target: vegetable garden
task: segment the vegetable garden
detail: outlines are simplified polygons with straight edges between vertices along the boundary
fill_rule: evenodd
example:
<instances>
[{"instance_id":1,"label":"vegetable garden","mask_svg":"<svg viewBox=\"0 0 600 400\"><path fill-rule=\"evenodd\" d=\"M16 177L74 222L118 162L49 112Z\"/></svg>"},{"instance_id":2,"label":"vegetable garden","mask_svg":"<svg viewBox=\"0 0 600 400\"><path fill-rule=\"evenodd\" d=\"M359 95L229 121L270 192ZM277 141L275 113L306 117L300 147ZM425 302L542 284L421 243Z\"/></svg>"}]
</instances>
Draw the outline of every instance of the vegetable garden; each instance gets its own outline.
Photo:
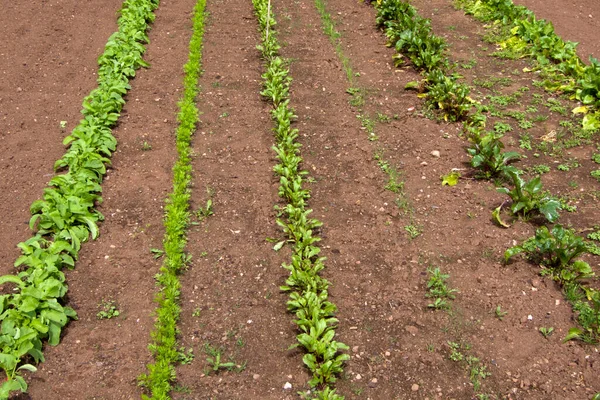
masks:
<instances>
[{"instance_id":1,"label":"vegetable garden","mask_svg":"<svg viewBox=\"0 0 600 400\"><path fill-rule=\"evenodd\" d=\"M415 0L409 1L277 0L127 0L90 4L68 1L6 6L0 31L7 40L0 46L1 193L5 211L0 228L0 254L5 261L0 278L0 365L5 374L0 399L600 399L600 220L600 50L596 47L600 6L587 0L568 10L557 0Z\"/></svg>"}]
</instances>

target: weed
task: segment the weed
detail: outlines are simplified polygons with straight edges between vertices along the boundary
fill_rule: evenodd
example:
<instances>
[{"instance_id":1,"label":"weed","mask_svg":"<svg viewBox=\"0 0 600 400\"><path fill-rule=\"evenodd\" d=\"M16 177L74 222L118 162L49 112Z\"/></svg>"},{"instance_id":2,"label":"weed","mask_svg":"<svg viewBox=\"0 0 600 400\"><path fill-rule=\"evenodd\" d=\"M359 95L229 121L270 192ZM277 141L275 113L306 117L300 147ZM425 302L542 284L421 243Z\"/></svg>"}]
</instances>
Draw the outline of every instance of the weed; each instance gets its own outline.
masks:
<instances>
[{"instance_id":1,"label":"weed","mask_svg":"<svg viewBox=\"0 0 600 400\"><path fill-rule=\"evenodd\" d=\"M532 171L539 175L550 172L550 167L546 165L542 164L541 164L531 167L531 169Z\"/></svg>"},{"instance_id":2,"label":"weed","mask_svg":"<svg viewBox=\"0 0 600 400\"><path fill-rule=\"evenodd\" d=\"M510 124L500 122L496 122L494 125L494 131L499 134L504 134L504 133L512 131L512 126L511 128Z\"/></svg>"},{"instance_id":3,"label":"weed","mask_svg":"<svg viewBox=\"0 0 600 400\"><path fill-rule=\"evenodd\" d=\"M456 289L449 288L446 281L448 280L450 276L441 272L439 268L433 269L429 268L427 271L429 278L427 284L427 288L428 292L425 296L434 299L433 303L428 304L428 308L439 309L449 309L450 307L447 301L455 298Z\"/></svg>"},{"instance_id":4,"label":"weed","mask_svg":"<svg viewBox=\"0 0 600 400\"><path fill-rule=\"evenodd\" d=\"M539 330L543 337L547 339L554 332L554 328L552 327L540 327Z\"/></svg>"},{"instance_id":5,"label":"weed","mask_svg":"<svg viewBox=\"0 0 600 400\"><path fill-rule=\"evenodd\" d=\"M214 215L212 199L208 199L204 208L200 206L196 212L196 217L201 221L210 216Z\"/></svg>"},{"instance_id":6,"label":"weed","mask_svg":"<svg viewBox=\"0 0 600 400\"><path fill-rule=\"evenodd\" d=\"M212 373L217 373L221 370L224 370L238 372L242 372L246 366L245 362L239 365L231 358L226 362L222 362L223 354L223 349L211 346L209 343L204 343L204 350L207 355L206 361L208 366L204 371L205 375L208 375Z\"/></svg>"},{"instance_id":7,"label":"weed","mask_svg":"<svg viewBox=\"0 0 600 400\"><path fill-rule=\"evenodd\" d=\"M524 133L520 135L519 140L519 146L521 149L528 150L532 150L531 139L531 135L527 134L528 133Z\"/></svg>"},{"instance_id":8,"label":"weed","mask_svg":"<svg viewBox=\"0 0 600 400\"><path fill-rule=\"evenodd\" d=\"M202 308L198 307L193 310L192 315L194 317L200 317L201 315L201 309Z\"/></svg>"},{"instance_id":9,"label":"weed","mask_svg":"<svg viewBox=\"0 0 600 400\"><path fill-rule=\"evenodd\" d=\"M195 357L194 355L193 348L188 348L186 352L185 347L180 347L177 352L177 358L176 356L177 362L178 362L182 365L186 365L191 364Z\"/></svg>"},{"instance_id":10,"label":"weed","mask_svg":"<svg viewBox=\"0 0 600 400\"><path fill-rule=\"evenodd\" d=\"M508 312L502 310L500 305L497 305L496 309L495 310L495 316L501 321L502 321L504 317L508 314Z\"/></svg>"},{"instance_id":11,"label":"weed","mask_svg":"<svg viewBox=\"0 0 600 400\"><path fill-rule=\"evenodd\" d=\"M114 300L103 300L97 307L101 309L96 315L97 319L111 319L119 316L120 313Z\"/></svg>"},{"instance_id":12,"label":"weed","mask_svg":"<svg viewBox=\"0 0 600 400\"><path fill-rule=\"evenodd\" d=\"M420 235L422 234L422 232L421 227L417 226L413 224L408 225L404 226L404 230L408 233L410 239L414 239Z\"/></svg>"},{"instance_id":13,"label":"weed","mask_svg":"<svg viewBox=\"0 0 600 400\"><path fill-rule=\"evenodd\" d=\"M142 145L141 146L141 150L144 151L148 151L152 149L152 148L151 144L147 141L143 141Z\"/></svg>"}]
</instances>

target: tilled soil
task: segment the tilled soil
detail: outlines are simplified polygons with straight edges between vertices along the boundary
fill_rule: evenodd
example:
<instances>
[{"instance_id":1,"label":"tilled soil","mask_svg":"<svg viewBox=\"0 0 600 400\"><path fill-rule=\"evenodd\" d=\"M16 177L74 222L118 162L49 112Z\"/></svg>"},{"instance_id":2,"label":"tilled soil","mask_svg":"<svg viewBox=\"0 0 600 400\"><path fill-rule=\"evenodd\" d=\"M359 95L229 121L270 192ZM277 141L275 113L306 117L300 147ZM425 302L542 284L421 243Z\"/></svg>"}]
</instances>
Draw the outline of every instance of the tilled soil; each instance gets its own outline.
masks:
<instances>
[{"instance_id":1,"label":"tilled soil","mask_svg":"<svg viewBox=\"0 0 600 400\"><path fill-rule=\"evenodd\" d=\"M350 105L349 84L312 1L274 2L283 56L291 60L291 104L296 111L305 170L309 171L312 215L323 222L321 247L327 259L324 275L332 284L330 298L338 307L337 339L349 345L351 357L336 387L349 399L472 399L475 395L466 362L451 361L448 341L459 345L464 356L477 357L490 374L477 392L510 399L586 399L600 390L598 348L561 340L575 322L559 288L549 279L540 278L535 267L520 260L507 266L502 261L503 250L533 233L536 226L516 220L511 229L500 229L490 222L490 212L503 201L492 183L469 178L464 138L459 137L461 125L435 122L423 116L421 100L403 86L420 77L408 66L396 69L382 33L374 27L375 11L364 3L330 0L326 4L342 34L341 45L355 72L355 85L363 90L366 102L361 108ZM287 295L278 291L287 273L279 265L289 259L289 248L274 252L268 239L284 239L275 222L278 182L271 171L275 161L268 103L260 98L262 65L256 45L260 41L251 1L208 1L201 89L198 101L202 121L194 139L193 211L212 201L214 215L194 217L189 233L190 268L181 275L183 308L179 337L187 362L177 368L176 399L293 399L309 380L299 349L288 349L298 334L291 314L286 313ZM79 320L70 323L59 346L45 349L46 362L29 377L30 393L21 399L132 399L141 396L136 379L151 357L146 348L152 327L154 279L162 259L154 260L149 249L162 247L162 206L171 184L177 106L190 33L193 1L162 1L152 28L146 57L152 67L137 74L115 134L120 143L103 188L101 238L84 246L76 269L68 273L69 303L79 313ZM0 249L6 273L17 254L14 244L29 237L27 205L39 197L62 150L59 121L67 119L69 129L76 123L81 100L94 86L95 60L115 26L116 1L99 9L91 4L51 2L27 7L11 4L3 15L1 53L15 56L0 58L2 120L0 185L5 213L0 231ZM484 46L477 34L482 26L451 7L450 1L413 2L452 43L451 57L469 59L472 49ZM581 40L580 51L594 53L594 27L557 12L552 4L531 1L534 12L551 20L564 39ZM450 275L449 285L458 290L450 312L429 310L426 295L427 269L437 267ZM578 212L561 217L579 229L593 225L598 203L585 197ZM222 351L224 359L236 363L236 371L209 371L205 352L207 346ZM114 301L122 315L108 320L96 319L102 301ZM395 193L385 188L389 177L381 170L384 164L397 170L403 187ZM483 75L517 67L481 61L471 73ZM454 187L441 186L440 176L460 167L466 176ZM550 190L573 194L562 175L548 180ZM377 140L369 140L364 118L372 120ZM554 327L554 334L546 339L539 332L539 327ZM493 312L498 305L508 313L501 321ZM580 187L598 190L591 178Z\"/></svg>"}]
</instances>

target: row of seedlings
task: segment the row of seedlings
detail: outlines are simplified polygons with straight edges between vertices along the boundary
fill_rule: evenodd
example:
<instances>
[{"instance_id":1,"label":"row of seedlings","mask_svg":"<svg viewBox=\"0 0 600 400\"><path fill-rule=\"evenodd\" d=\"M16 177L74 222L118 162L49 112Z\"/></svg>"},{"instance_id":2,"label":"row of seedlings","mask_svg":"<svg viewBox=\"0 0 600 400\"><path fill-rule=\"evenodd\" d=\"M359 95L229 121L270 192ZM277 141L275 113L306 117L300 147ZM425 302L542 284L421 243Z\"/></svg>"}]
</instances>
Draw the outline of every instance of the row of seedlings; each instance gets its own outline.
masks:
<instances>
[{"instance_id":1,"label":"row of seedlings","mask_svg":"<svg viewBox=\"0 0 600 400\"><path fill-rule=\"evenodd\" d=\"M600 291L581 284L594 275L589 263L577 258L589 252L589 245L572 230L557 224L551 230L544 226L537 230L536 235L518 246L508 249L505 255L506 262L517 253L526 253L528 258L545 267L542 273L551 276L563 285L566 297L572 304L582 328L572 328L566 339L579 339L589 342L597 342L600 337ZM465 111L454 115L464 119L464 129L471 144L467 151L471 157L471 165L478 170L478 176L485 179L500 178L512 183L512 188L500 187L498 191L511 197L511 212L527 220L534 215L540 215L551 224L559 219L560 202L544 190L539 176L528 181L523 178L523 172L509 163L522 158L517 152L503 152L502 134L485 130L486 117L483 113L484 108L475 103L460 102ZM446 46L443 39L434 36L431 32L430 23L418 15L416 9L407 3L397 0L383 0L377 3L377 24L385 29L386 35L398 52L405 52L415 66L427 69L427 65L448 66L443 50ZM428 97L438 98L448 96L458 99L451 90L446 93L431 94L441 88L429 89ZM509 227L500 218L503 202L493 213L494 218L502 227ZM413 83L408 88L423 88L423 83ZM444 108L443 103L438 106L448 114L448 107ZM432 71L442 74L444 69L438 68ZM468 92L469 87L458 85ZM475 112L467 114L474 107ZM472 101L465 95L464 100ZM428 74L423 81L430 79Z\"/></svg>"},{"instance_id":2,"label":"row of seedlings","mask_svg":"<svg viewBox=\"0 0 600 400\"><path fill-rule=\"evenodd\" d=\"M289 104L289 91L291 79L286 61L278 55L279 45L277 38L277 31L273 29L276 23L269 0L252 0L259 23L262 40L259 46L266 65L266 71L263 76L264 90L260 93L272 103L271 117L275 125L276 144L273 149L279 162L273 169L280 179L279 195L287 204L279 210L282 217L277 219L277 223L288 237L287 241L294 247L290 265L284 264L284 268L290 271L290 275L281 289L290 293L290 299L287 303L288 310L296 314L296 323L301 333L297 337L298 343L293 347L302 346L306 352L302 360L312 374L309 384L312 388L301 395L308 399L319 399L340 400L344 398L330 385L336 381L336 375L342 372L344 361L349 359L349 355L339 352L348 349L347 345L334 340L338 320L334 316L337 307L328 300L328 288L330 283L318 274L324 269L324 257L319 257L320 249L317 244L321 239L314 233L323 223L310 217L312 210L306 208L310 192L302 187L306 172L300 169L302 158L300 154L301 145L297 142L298 130L291 127L292 122L296 117Z\"/></svg>"},{"instance_id":3,"label":"row of seedlings","mask_svg":"<svg viewBox=\"0 0 600 400\"><path fill-rule=\"evenodd\" d=\"M499 41L500 48L511 52L513 56L533 58L544 79L544 85L547 90L561 92L570 96L572 100L580 101L583 105L574 109L573 113L584 113L583 128L587 130L600 130L600 62L590 56L590 64L586 66L576 54L576 43L565 41L555 33L551 22L537 19L533 12L522 6L516 6L511 0L497 1L481 0L476 2L469 0L460 0L456 2L476 18L482 21L496 23L493 27L503 39ZM582 284L594 276L594 272L588 263L577 258L594 250L572 230L558 224L550 229L543 225L533 236L519 245L508 249L504 255L507 261L516 254L523 253L531 260L544 267L542 274L548 275L563 285L564 293L576 313L581 328L572 328L565 339L578 339L596 344L600 339L600 290ZM508 172L516 187L511 191L505 188L499 190L510 195L513 201L512 211L518 208L525 212L538 209L542 212L557 201L547 197L542 199L539 178L526 183L513 171Z\"/></svg>"},{"instance_id":4,"label":"row of seedlings","mask_svg":"<svg viewBox=\"0 0 600 400\"><path fill-rule=\"evenodd\" d=\"M59 344L61 331L68 321L77 317L73 309L62 304L67 288L63 267L73 268L83 242L99 235L97 223L104 218L94 207L102 201L100 185L117 143L110 129L116 125L125 101L124 96L130 88L129 80L135 76L136 69L148 66L142 58L148 38L146 32L154 17L153 11L158 7L159 0L126 0L121 8L117 31L109 39L103 53L99 58L98 85L83 101L83 118L63 143L69 147L64 156L55 163L55 171L66 171L52 178L41 199L31 205L30 229L35 232L33 237L18 245L22 254L13 265L20 268L17 274L0 277L0 284L14 284L13 293L0 295L0 318L2 325L0 336L0 365L7 377L0 387L0 399L7 399L12 391L27 391L27 384L21 374L22 370L35 371L34 363L44 362L43 341L53 346Z\"/></svg>"},{"instance_id":5,"label":"row of seedlings","mask_svg":"<svg viewBox=\"0 0 600 400\"><path fill-rule=\"evenodd\" d=\"M155 299L157 306L155 313L156 319L149 349L153 355L155 361L147 365L148 372L139 377L140 384L148 390L150 396L142 395L142 399L169 399L172 386L176 379L175 365L179 359L177 347L177 324L181 314L180 299L181 284L178 276L191 258L184 251L187 243L187 227L190 221L190 186L192 178L192 170L191 161L192 157L191 142L193 134L199 121L199 112L196 106L196 98L199 91L198 80L202 73L202 56L206 0L198 0L195 6L193 18L193 31L189 46L188 60L184 67L184 89L183 96L179 103L178 124L176 131L176 145L178 156L173 168L173 188L166 202L164 223L165 235L163 240L164 252L164 260L159 272L155 277L158 289Z\"/></svg>"},{"instance_id":6,"label":"row of seedlings","mask_svg":"<svg viewBox=\"0 0 600 400\"><path fill-rule=\"evenodd\" d=\"M544 85L547 90L561 92L582 103L582 107L577 107L573 112L585 115L582 122L584 129L591 130L600 130L600 61L590 56L587 66L576 53L577 43L565 41L555 33L552 23L542 19L537 19L534 13L525 7L515 5L512 0L455 0L455 4L479 20L487 23L492 22L491 28L497 33L496 37L503 53L511 57L532 57L536 63L536 68L541 72L544 79Z\"/></svg>"}]
</instances>

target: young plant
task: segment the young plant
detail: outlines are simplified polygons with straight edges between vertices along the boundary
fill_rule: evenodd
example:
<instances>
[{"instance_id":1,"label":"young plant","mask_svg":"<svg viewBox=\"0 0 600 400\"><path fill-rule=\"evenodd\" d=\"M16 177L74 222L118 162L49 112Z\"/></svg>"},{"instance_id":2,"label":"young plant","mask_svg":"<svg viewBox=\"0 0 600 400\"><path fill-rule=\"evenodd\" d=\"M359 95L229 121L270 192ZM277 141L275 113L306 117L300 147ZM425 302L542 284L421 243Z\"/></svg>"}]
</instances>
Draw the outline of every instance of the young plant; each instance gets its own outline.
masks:
<instances>
[{"instance_id":1,"label":"young plant","mask_svg":"<svg viewBox=\"0 0 600 400\"><path fill-rule=\"evenodd\" d=\"M542 192L542 185L540 177L538 176L527 182L521 176L521 172L514 167L504 168L504 172L512 181L515 187L511 190L507 188L497 188L498 192L509 195L512 201L511 210L514 214L518 214L527 219L534 213L538 213L544 216L550 222L555 222L559 216L558 212L561 208L560 202L556 199Z\"/></svg>"},{"instance_id":2,"label":"young plant","mask_svg":"<svg viewBox=\"0 0 600 400\"><path fill-rule=\"evenodd\" d=\"M530 260L547 268L554 278L565 283L591 278L594 274L589 264L584 261L575 259L587 252L587 247L582 237L575 235L573 230L563 228L559 223L553 227L551 231L545 226L543 226L537 230L535 236L528 239L520 245L512 247L506 250L505 255L505 261L507 262L514 256L521 253L525 253Z\"/></svg>"},{"instance_id":3,"label":"young plant","mask_svg":"<svg viewBox=\"0 0 600 400\"><path fill-rule=\"evenodd\" d=\"M428 308L439 309L447 309L450 307L447 301L455 298L456 289L449 288L446 282L451 275L443 274L438 267L434 269L429 268L427 271L429 275L429 279L427 283L427 288L428 292L425 296L435 299L432 303L428 304Z\"/></svg>"},{"instance_id":4,"label":"young plant","mask_svg":"<svg viewBox=\"0 0 600 400\"><path fill-rule=\"evenodd\" d=\"M494 177L505 171L510 163L521 158L520 154L516 152L503 152L504 145L501 139L503 135L495 132L487 132L483 135L484 131L477 128L468 129L469 134L468 137L472 145L467 151L471 157L471 166L479 170L479 176L486 179Z\"/></svg>"}]
</instances>

